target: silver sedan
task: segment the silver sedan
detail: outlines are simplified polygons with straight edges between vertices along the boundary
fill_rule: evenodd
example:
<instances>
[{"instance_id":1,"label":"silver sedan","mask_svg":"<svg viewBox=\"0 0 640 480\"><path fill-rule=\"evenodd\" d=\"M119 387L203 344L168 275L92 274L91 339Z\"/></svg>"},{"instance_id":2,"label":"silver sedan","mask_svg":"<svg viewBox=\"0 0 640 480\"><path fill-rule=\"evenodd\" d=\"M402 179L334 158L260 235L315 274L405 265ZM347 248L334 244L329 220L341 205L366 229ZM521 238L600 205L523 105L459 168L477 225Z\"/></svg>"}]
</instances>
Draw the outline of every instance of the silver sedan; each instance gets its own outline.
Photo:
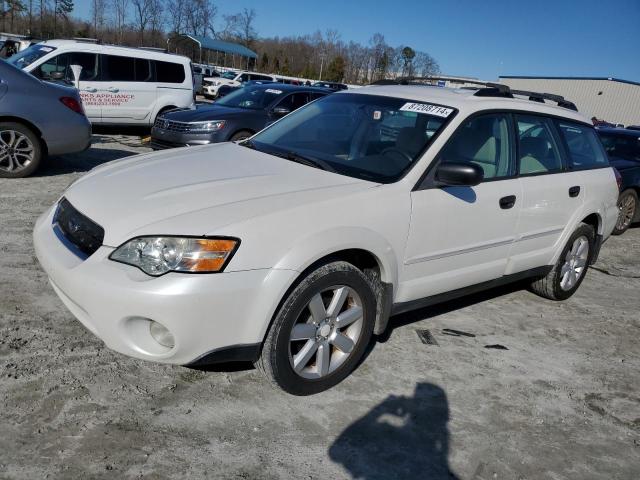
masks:
<instances>
[{"instance_id":1,"label":"silver sedan","mask_svg":"<svg viewBox=\"0 0 640 480\"><path fill-rule=\"evenodd\" d=\"M36 171L46 156L78 152L88 148L91 141L91 126L85 114L78 91L74 88L42 81L2 60L0 64L0 178L18 178L28 176Z\"/></svg>"}]
</instances>

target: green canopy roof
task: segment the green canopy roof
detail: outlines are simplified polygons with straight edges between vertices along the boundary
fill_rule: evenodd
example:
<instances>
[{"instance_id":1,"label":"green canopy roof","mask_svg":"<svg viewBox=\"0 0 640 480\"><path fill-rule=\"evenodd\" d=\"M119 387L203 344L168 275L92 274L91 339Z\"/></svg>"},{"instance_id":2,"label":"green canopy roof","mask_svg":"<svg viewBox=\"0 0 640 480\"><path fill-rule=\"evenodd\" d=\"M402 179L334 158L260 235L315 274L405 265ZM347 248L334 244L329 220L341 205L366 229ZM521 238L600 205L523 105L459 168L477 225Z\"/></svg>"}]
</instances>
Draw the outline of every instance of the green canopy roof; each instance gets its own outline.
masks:
<instances>
[{"instance_id":1,"label":"green canopy roof","mask_svg":"<svg viewBox=\"0 0 640 480\"><path fill-rule=\"evenodd\" d=\"M188 34L182 34L179 36L187 38L199 44L200 48L203 49L228 53L250 58L257 58L257 54L255 52L244 46L239 44L217 40L211 38Z\"/></svg>"}]
</instances>

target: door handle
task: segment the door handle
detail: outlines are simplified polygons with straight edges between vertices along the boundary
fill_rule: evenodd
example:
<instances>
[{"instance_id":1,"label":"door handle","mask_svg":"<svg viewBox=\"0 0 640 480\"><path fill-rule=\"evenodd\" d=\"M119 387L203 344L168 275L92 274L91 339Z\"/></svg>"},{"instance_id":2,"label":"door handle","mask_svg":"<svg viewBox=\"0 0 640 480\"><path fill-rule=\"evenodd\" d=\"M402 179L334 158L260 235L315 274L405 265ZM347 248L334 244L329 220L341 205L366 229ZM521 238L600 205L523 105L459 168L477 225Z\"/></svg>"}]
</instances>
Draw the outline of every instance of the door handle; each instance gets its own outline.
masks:
<instances>
[{"instance_id":1,"label":"door handle","mask_svg":"<svg viewBox=\"0 0 640 480\"><path fill-rule=\"evenodd\" d=\"M514 195L509 195L511 196L506 196L502 198L499 200L500 208L503 209L509 209L513 207L515 205L516 201L516 196Z\"/></svg>"},{"instance_id":2,"label":"door handle","mask_svg":"<svg viewBox=\"0 0 640 480\"><path fill-rule=\"evenodd\" d=\"M581 189L580 186L574 186L570 188L569 189L569 196L572 197L577 197L579 194Z\"/></svg>"},{"instance_id":3,"label":"door handle","mask_svg":"<svg viewBox=\"0 0 640 480\"><path fill-rule=\"evenodd\" d=\"M86 92L93 93L97 92L97 88L89 87L84 87L86 88L82 88L81 90Z\"/></svg>"},{"instance_id":4,"label":"door handle","mask_svg":"<svg viewBox=\"0 0 640 480\"><path fill-rule=\"evenodd\" d=\"M118 88L112 87L108 87L106 90L109 92L113 93L117 93L119 90Z\"/></svg>"}]
</instances>

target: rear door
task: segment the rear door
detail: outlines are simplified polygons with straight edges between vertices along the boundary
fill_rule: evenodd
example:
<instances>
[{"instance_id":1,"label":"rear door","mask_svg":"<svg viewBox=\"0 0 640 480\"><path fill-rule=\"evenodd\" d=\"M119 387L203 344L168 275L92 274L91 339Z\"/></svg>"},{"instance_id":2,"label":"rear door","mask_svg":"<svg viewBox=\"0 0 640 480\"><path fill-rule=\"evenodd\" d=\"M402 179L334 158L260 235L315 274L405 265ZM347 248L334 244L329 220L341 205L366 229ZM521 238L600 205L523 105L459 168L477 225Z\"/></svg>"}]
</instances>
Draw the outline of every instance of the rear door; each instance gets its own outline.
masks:
<instances>
[{"instance_id":1,"label":"rear door","mask_svg":"<svg viewBox=\"0 0 640 480\"><path fill-rule=\"evenodd\" d=\"M510 273L521 271L550 264L558 248L566 228L575 222L574 216L580 213L584 197L583 176L578 172L570 171L567 162L562 139L552 118L539 115L524 115L516 114L515 119L518 142L518 168L523 190L522 210L516 240L511 255Z\"/></svg>"},{"instance_id":2,"label":"rear door","mask_svg":"<svg viewBox=\"0 0 640 480\"><path fill-rule=\"evenodd\" d=\"M102 114L103 122L123 124L134 123L149 123L156 99L156 89L152 82L153 75L151 62L147 59L108 54L102 54L101 59L102 73L101 77L100 96L102 103Z\"/></svg>"}]
</instances>

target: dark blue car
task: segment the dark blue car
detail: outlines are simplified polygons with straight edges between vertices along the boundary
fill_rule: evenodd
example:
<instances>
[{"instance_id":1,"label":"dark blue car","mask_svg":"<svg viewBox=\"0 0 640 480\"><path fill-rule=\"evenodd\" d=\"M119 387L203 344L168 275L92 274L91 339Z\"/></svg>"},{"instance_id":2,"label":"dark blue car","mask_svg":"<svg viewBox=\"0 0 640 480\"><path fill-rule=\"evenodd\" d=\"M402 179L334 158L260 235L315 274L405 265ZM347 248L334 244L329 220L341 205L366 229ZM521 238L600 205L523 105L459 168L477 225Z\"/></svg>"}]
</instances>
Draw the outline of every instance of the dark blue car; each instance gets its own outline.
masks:
<instances>
[{"instance_id":1,"label":"dark blue car","mask_svg":"<svg viewBox=\"0 0 640 480\"><path fill-rule=\"evenodd\" d=\"M618 206L620 211L618 221L612 234L621 235L635 222L640 221L640 210L638 206L638 199L640 195L640 131L628 129L614 128L598 128L597 130L609 157L610 163L620 174L622 178L621 191L618 202Z\"/></svg>"},{"instance_id":2,"label":"dark blue car","mask_svg":"<svg viewBox=\"0 0 640 480\"><path fill-rule=\"evenodd\" d=\"M213 104L199 104L192 108L174 110L164 114L156 120L151 132L151 146L154 150L178 147L200 145L228 141L236 141L248 138L269 124L310 102L331 93L330 90L312 87L296 86L277 83L271 83L260 85L246 86L224 97Z\"/></svg>"}]
</instances>

